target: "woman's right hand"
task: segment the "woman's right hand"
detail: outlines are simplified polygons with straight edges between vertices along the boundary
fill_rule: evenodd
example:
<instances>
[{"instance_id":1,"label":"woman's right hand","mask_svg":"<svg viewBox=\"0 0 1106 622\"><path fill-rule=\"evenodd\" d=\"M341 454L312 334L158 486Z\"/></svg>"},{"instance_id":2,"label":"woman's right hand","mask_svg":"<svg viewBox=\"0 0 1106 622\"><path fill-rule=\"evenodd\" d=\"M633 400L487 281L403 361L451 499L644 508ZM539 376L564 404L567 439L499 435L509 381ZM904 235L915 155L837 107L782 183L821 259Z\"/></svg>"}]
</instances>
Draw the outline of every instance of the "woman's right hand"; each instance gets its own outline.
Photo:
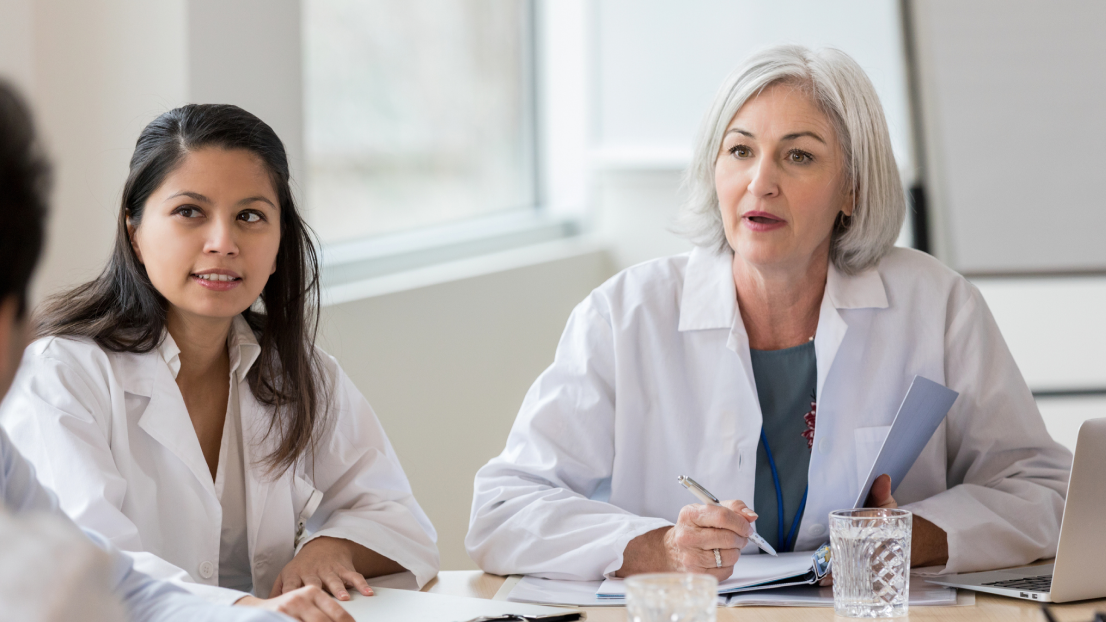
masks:
<instances>
[{"instance_id":1,"label":"woman's right hand","mask_svg":"<svg viewBox=\"0 0 1106 622\"><path fill-rule=\"evenodd\" d=\"M740 556L740 550L748 543L748 537L754 533L750 523L758 516L740 500L723 501L721 506L695 504L683 506L676 525L665 534L664 544L672 569L679 572L689 572L710 574L721 580L729 578ZM721 562L720 568L714 552L717 548Z\"/></svg>"},{"instance_id":2,"label":"woman's right hand","mask_svg":"<svg viewBox=\"0 0 1106 622\"><path fill-rule=\"evenodd\" d=\"M757 518L756 514L740 500L724 501L722 507L696 504L688 505L682 508L676 525L655 530L634 538L627 546L623 555L623 566L614 574L620 577L649 572L691 572L711 574L720 580L728 579L740 555L740 549L744 547L753 531L750 523ZM718 548L721 566L719 566L713 550Z\"/></svg>"},{"instance_id":3,"label":"woman's right hand","mask_svg":"<svg viewBox=\"0 0 1106 622\"><path fill-rule=\"evenodd\" d=\"M302 622L356 622L335 599L318 587L314 586L306 586L276 597L267 599L260 599L253 596L246 596L236 601L233 605L255 607L284 614Z\"/></svg>"}]
</instances>

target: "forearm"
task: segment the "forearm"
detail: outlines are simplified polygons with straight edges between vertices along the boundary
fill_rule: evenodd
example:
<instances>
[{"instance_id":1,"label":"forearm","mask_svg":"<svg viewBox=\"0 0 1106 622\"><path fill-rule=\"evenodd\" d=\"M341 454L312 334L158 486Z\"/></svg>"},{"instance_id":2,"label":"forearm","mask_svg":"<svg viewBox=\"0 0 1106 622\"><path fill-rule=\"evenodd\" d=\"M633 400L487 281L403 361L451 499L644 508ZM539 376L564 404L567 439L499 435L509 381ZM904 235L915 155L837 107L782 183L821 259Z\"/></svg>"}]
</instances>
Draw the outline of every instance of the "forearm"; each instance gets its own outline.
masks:
<instances>
[{"instance_id":1,"label":"forearm","mask_svg":"<svg viewBox=\"0 0 1106 622\"><path fill-rule=\"evenodd\" d=\"M924 518L914 514L912 528L911 555L911 566L920 567L946 564L949 558L948 539L947 533L942 529Z\"/></svg>"},{"instance_id":2,"label":"forearm","mask_svg":"<svg viewBox=\"0 0 1106 622\"><path fill-rule=\"evenodd\" d=\"M636 574L652 572L667 572L672 570L669 556L666 549L665 537L673 526L666 526L646 533L636 537L629 542L623 554L623 566L613 574L618 577L626 577Z\"/></svg>"},{"instance_id":3,"label":"forearm","mask_svg":"<svg viewBox=\"0 0 1106 622\"><path fill-rule=\"evenodd\" d=\"M407 570L397 562L361 545L349 540L340 540L343 544L347 546L350 551L355 569L366 578L375 577L402 572Z\"/></svg>"}]
</instances>

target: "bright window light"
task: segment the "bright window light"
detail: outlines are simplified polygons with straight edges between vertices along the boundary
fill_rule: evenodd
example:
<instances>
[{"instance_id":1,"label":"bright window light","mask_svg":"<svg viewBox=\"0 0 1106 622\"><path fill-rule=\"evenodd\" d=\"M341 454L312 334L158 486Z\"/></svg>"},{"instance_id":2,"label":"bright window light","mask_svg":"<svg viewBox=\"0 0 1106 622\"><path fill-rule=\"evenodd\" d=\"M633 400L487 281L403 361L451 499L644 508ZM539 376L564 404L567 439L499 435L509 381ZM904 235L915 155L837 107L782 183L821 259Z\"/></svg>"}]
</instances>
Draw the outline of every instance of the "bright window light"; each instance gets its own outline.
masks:
<instances>
[{"instance_id":1,"label":"bright window light","mask_svg":"<svg viewBox=\"0 0 1106 622\"><path fill-rule=\"evenodd\" d=\"M511 210L534 209L536 202L535 177L532 8L529 0L304 0L305 194L308 217L324 244L355 240Z\"/></svg>"}]
</instances>

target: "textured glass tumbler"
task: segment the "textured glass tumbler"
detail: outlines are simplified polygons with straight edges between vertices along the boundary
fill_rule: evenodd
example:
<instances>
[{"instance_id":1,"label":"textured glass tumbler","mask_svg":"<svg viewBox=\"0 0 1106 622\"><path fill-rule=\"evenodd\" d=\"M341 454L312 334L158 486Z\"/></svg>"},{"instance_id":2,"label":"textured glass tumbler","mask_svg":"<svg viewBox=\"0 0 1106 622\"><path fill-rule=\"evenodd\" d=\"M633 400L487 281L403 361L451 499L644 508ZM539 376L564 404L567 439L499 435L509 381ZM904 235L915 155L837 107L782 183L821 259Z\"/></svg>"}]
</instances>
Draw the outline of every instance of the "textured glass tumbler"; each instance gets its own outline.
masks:
<instances>
[{"instance_id":1,"label":"textured glass tumbler","mask_svg":"<svg viewBox=\"0 0 1106 622\"><path fill-rule=\"evenodd\" d=\"M909 511L898 509L856 509L830 512L834 603L835 613L841 616L863 618L900 617L908 614L908 603L912 515Z\"/></svg>"},{"instance_id":2,"label":"textured glass tumbler","mask_svg":"<svg viewBox=\"0 0 1106 622\"><path fill-rule=\"evenodd\" d=\"M712 575L678 573L637 574L626 579L626 594L628 618L629 622L715 622L717 606L717 581Z\"/></svg>"}]
</instances>

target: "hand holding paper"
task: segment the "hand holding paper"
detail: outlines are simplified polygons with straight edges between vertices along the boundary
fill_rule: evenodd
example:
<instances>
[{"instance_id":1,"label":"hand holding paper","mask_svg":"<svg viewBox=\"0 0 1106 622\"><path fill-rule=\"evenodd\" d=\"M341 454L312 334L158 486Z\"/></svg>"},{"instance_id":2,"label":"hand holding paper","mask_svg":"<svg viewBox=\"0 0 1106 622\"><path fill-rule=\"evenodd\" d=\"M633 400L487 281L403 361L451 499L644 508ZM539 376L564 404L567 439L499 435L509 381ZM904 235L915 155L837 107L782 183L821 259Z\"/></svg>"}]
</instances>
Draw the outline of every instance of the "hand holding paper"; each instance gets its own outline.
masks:
<instances>
[{"instance_id":1,"label":"hand holding paper","mask_svg":"<svg viewBox=\"0 0 1106 622\"><path fill-rule=\"evenodd\" d=\"M959 393L921 376L915 376L901 405L885 440L854 504L855 508L864 507L876 478L885 475L890 477L889 497L908 472L952 406Z\"/></svg>"}]
</instances>

